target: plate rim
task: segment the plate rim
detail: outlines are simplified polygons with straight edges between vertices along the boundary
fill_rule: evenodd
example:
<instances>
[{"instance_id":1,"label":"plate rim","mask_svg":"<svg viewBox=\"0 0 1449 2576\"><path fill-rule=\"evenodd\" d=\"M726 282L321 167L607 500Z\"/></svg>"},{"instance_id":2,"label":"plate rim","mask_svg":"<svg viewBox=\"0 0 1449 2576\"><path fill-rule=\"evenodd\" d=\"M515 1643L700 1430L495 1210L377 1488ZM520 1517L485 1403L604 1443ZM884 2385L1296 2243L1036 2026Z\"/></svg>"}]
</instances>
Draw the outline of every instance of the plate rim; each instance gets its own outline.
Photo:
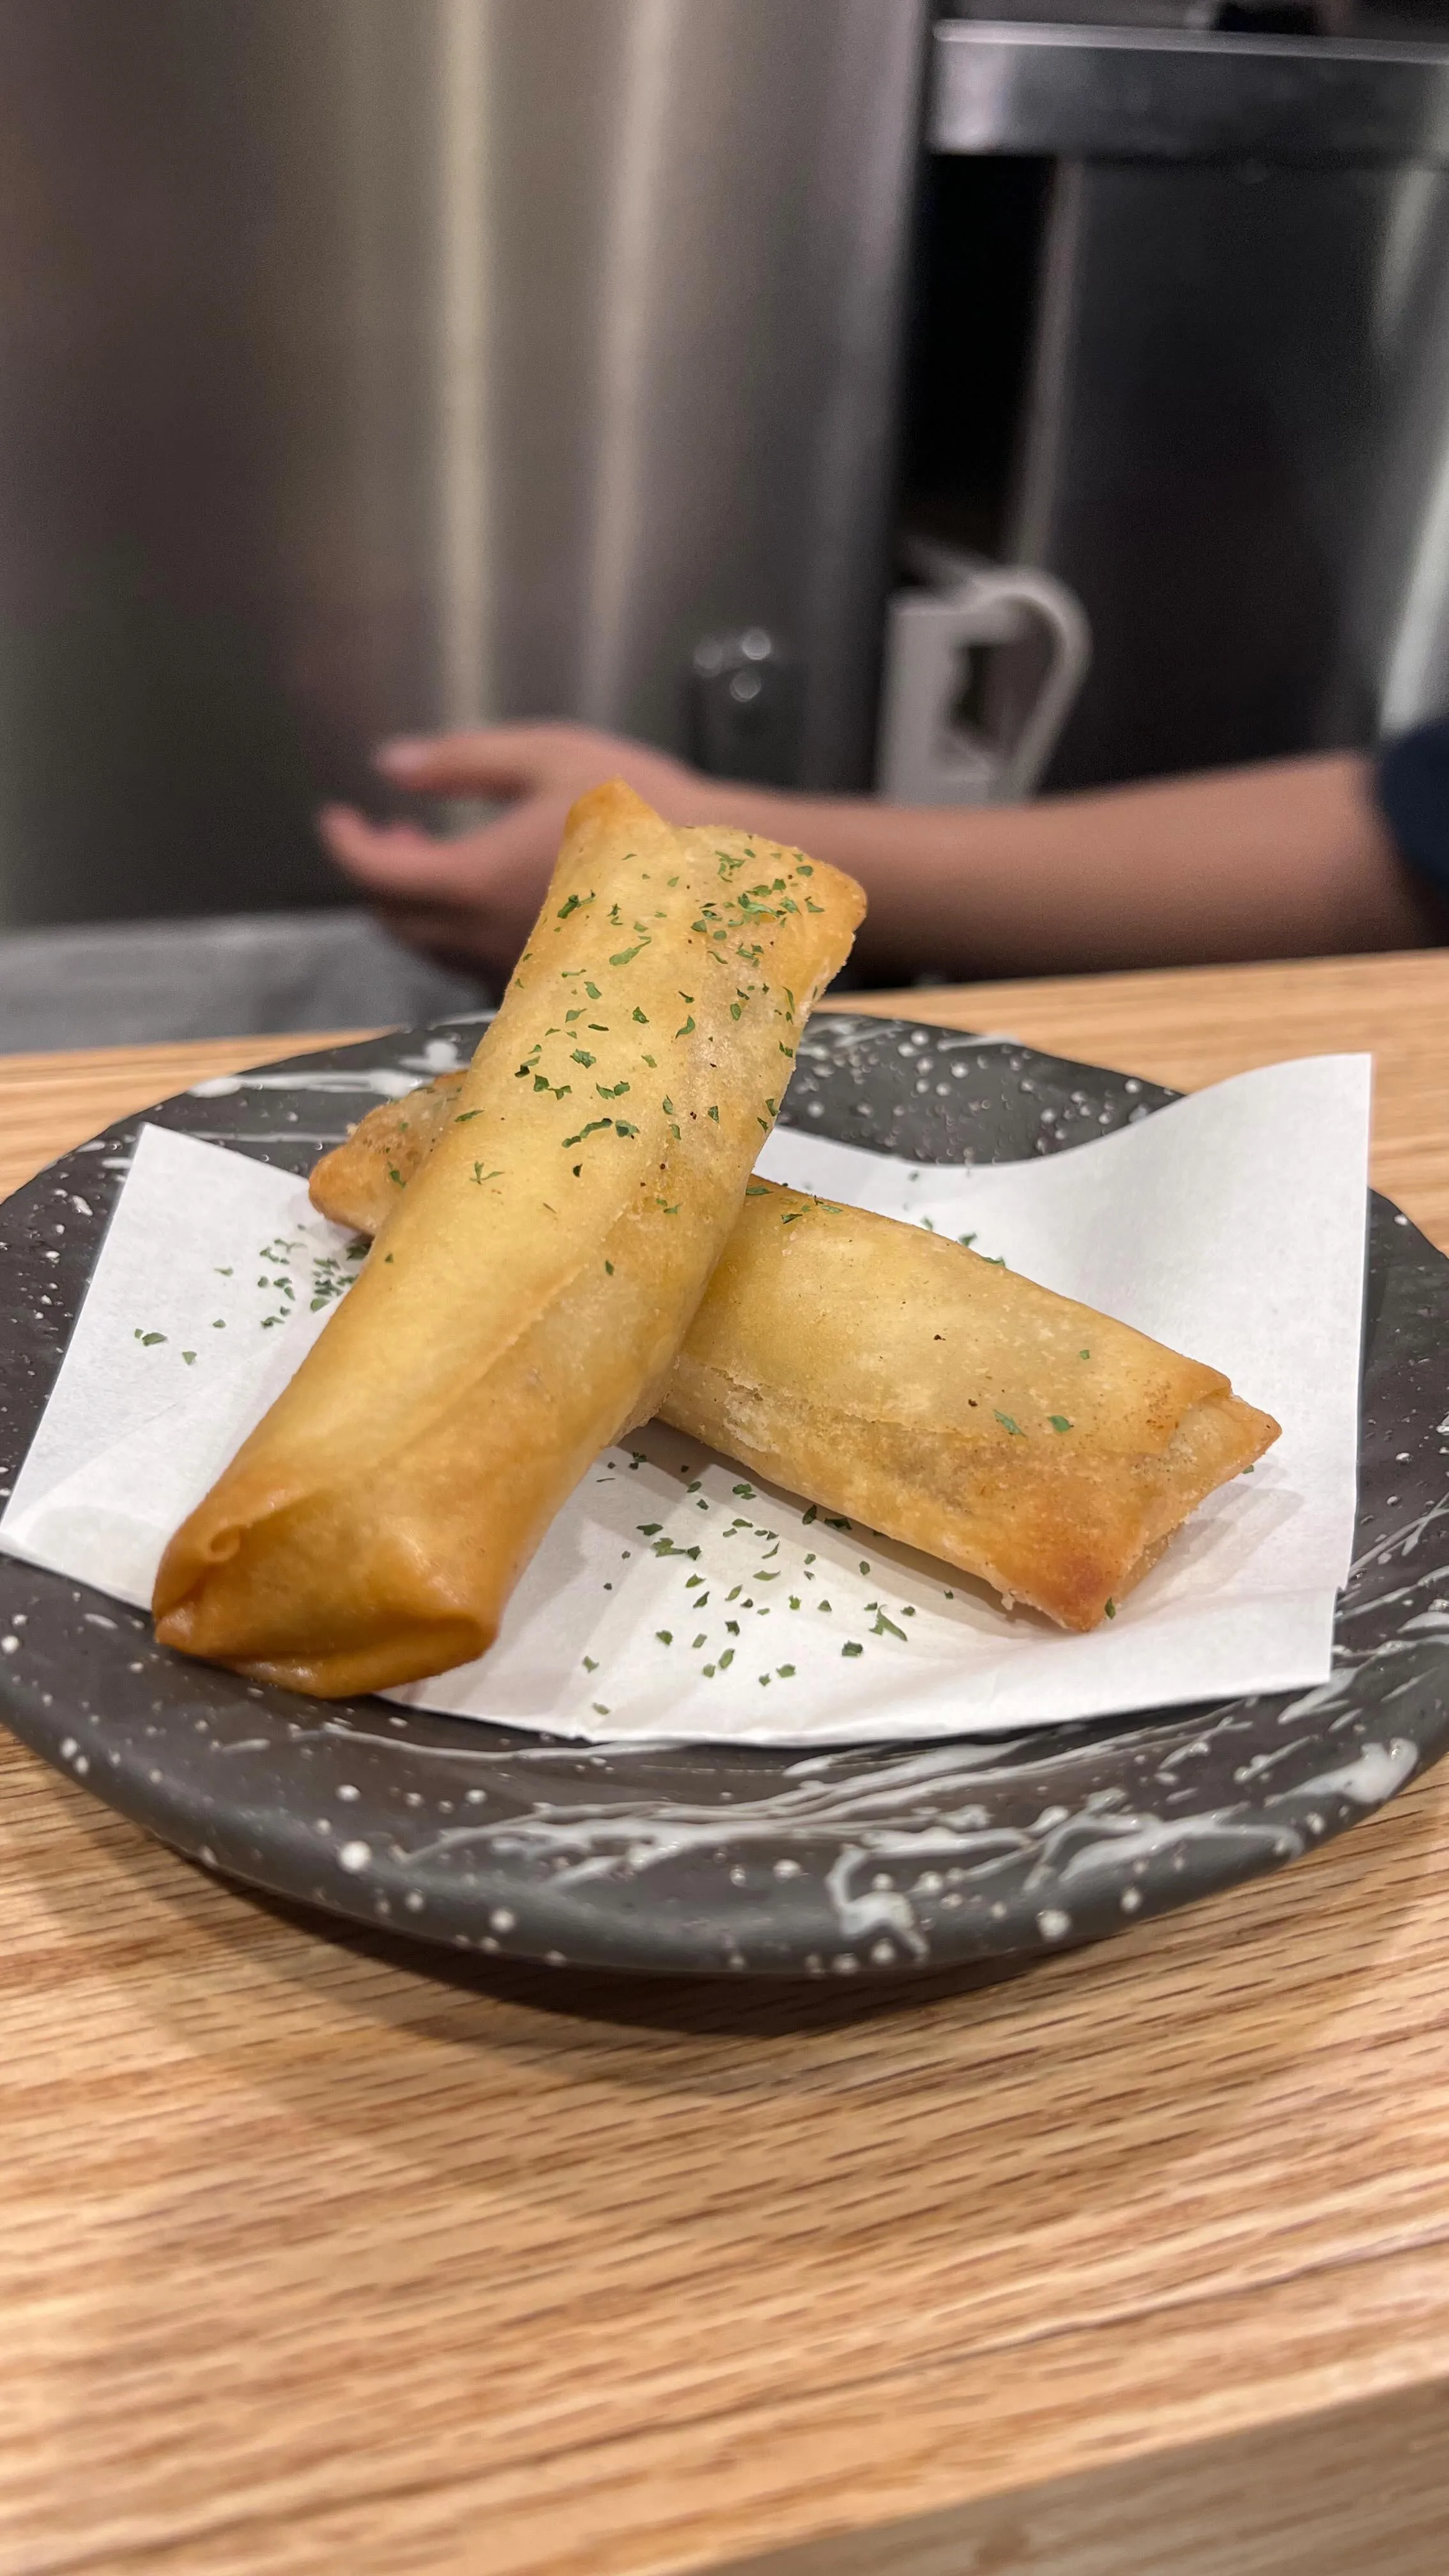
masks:
<instances>
[{"instance_id":1,"label":"plate rim","mask_svg":"<svg viewBox=\"0 0 1449 2576\"><path fill-rule=\"evenodd\" d=\"M463 1897L456 1875L440 1901L412 1852L401 1870L367 1844L367 1862L349 1870L338 1839L320 1867L314 1835L303 1852L293 1809L273 1798L270 1832L256 1827L263 1800L238 1798L237 1830L217 1831L215 1802L179 1794L164 1765L139 1789L135 1763L90 1758L75 1721L22 1682L17 1655L0 1667L0 1717L33 1751L183 1854L265 1893L320 1908L326 1915L401 1931L428 1943L568 1966L669 1974L710 1972L797 1976L844 1971L873 1979L987 1958L1020 1957L1109 1931L1274 1869L1357 1822L1441 1754L1449 1741L1449 1713L1442 1704L1417 1738L1397 1737L1407 1756L1335 1795L1314 1793L1317 1814L1309 1815L1291 1789L1255 1811L1244 1800L1236 1820L1224 1816L1221 1835L1232 1851L1205 1858L1199 1836L1195 1867L1181 1869L1177 1886L1149 1869L1140 1882L1112 1873L1110 1909L1095 1900L1068 1908L1052 1901L1060 1874L1047 1871L1034 1917L1017 1902L955 1942L941 1916L922 1949L903 1930L898 1886L854 1886L846 1894L846 1917L859 1927L842 1945L840 1908L833 1948L824 1939L803 1950L798 1939L780 1944L777 1922L784 1903L795 1898L802 1869L761 1889L751 1862L727 1923L672 1892L662 1921L651 1892L609 1908L609 1932L601 1940L598 1907L578 1900L579 1885L598 1886L599 1873L575 1882L553 1877L533 1880L526 1905L516 1872L496 1866ZM1120 1771L1127 1756L1156 1760L1162 1735L1190 1740L1205 1722L1203 1709L1111 1717L1019 1738L946 1738L919 1745L822 1748L699 1746L682 1749L624 1745L618 1754L580 1743L528 1739L499 1746L496 1739L508 1732L474 1719L421 1717L372 1702L384 1719L360 1730L331 1704L293 1701L288 1694L269 1692L267 1701L306 1715L281 1721L312 1747L317 1799L350 1786L335 1776L339 1757L353 1768L375 1766L384 1747L396 1772L398 1751L461 1763L509 1765L520 1775L533 1768L555 1781L567 1772L620 1771L620 1754L638 1779L656 1768L683 1767L760 1770L810 1779L821 1812L815 1835L821 1848L861 1848L868 1863L873 1833L885 1831L871 1809L892 1798L919 1836L929 1833L930 1777L985 1788L993 1771L1022 1779L1078 1761L1086 1774L1103 1763ZM902 1014L890 1016L822 1010L811 1021L817 1042L835 1024L848 1023L857 1052L863 1029L881 1046L952 1041L958 1048L1004 1050L1032 1065L1139 1093L1145 1115L1181 1096L1167 1087L1014 1040L963 1032ZM443 1021L268 1060L233 1077L239 1090L252 1075L360 1070L412 1044L423 1048L478 1021ZM126 1142L141 1124L203 1095L191 1087L114 1122L25 1183L0 1212L0 1234L28 1215L77 1156ZM38 1585L105 1603L105 1611L79 1614L116 1630L149 1635L149 1620L63 1577L0 1557L0 1619L13 1590ZM186 1675L197 1711L262 1697L260 1688L208 1667L189 1666ZM1391 1202L1374 1193L1370 1243L1382 1246L1385 1227L1405 1230L1440 1271L1449 1296L1449 1263ZM830 1806L834 1774L878 1775L878 1791L862 1787ZM1271 1704L1267 1699L1210 1704L1215 1721ZM913 1805L900 1775L914 1763L927 1784ZM1046 1757L1011 1765L1009 1755L1025 1743ZM803 1812L779 1827L800 1842ZM1205 1811L1188 1808L1178 1821L1183 1830ZM749 1820L743 1806L727 1820L732 1829ZM1406 1238L1393 1244L1396 1255L1412 1248ZM722 1838L747 1848L737 1831ZM215 1081L202 1084L207 1096L216 1097ZM955 1755L956 1773L940 1758ZM324 1741L332 1759L317 1759Z\"/></svg>"}]
</instances>

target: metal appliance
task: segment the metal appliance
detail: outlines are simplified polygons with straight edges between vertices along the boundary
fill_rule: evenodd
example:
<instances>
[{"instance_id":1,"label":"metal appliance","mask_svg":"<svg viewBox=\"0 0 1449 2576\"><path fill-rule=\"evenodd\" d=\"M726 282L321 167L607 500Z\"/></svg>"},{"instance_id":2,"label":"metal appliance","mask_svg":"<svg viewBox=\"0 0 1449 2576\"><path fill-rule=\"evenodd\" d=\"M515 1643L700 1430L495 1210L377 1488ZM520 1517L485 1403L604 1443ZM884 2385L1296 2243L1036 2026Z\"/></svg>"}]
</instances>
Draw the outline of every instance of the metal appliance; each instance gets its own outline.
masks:
<instances>
[{"instance_id":1,"label":"metal appliance","mask_svg":"<svg viewBox=\"0 0 1449 2576\"><path fill-rule=\"evenodd\" d=\"M315 849L309 811L321 795L374 793L364 753L384 733L509 715L572 714L716 758L823 788L867 785L890 545L897 364L928 22L922 0L125 0L0 0L0 925L313 903L338 892ZM717 667L695 669L695 647L724 639Z\"/></svg>"},{"instance_id":2,"label":"metal appliance","mask_svg":"<svg viewBox=\"0 0 1449 2576\"><path fill-rule=\"evenodd\" d=\"M929 145L974 188L957 261L937 244L926 326L938 351L958 344L956 468L939 421L931 471L913 497L917 528L959 538L962 513L979 549L1040 568L1071 586L1091 620L1093 664L1046 781L1062 788L1366 741L1449 705L1449 43L1334 34L1263 35L1248 0L1236 9L1143 3L1134 26L947 19L934 29ZM975 348L986 393L1012 425L985 474L994 496L981 517L982 431L965 406ZM1020 290L994 326L981 268L994 223ZM1311 4L1288 23L1319 23Z\"/></svg>"}]
</instances>

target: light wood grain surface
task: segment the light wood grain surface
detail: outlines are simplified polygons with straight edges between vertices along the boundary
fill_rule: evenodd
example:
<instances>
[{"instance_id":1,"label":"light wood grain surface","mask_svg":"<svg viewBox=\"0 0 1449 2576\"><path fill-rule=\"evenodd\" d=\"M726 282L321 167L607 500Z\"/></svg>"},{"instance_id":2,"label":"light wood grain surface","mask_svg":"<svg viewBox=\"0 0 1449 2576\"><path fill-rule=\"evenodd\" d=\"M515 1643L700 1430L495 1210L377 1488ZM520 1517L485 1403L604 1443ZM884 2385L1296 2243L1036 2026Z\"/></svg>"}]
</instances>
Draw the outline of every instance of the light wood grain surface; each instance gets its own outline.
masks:
<instances>
[{"instance_id":1,"label":"light wood grain surface","mask_svg":"<svg viewBox=\"0 0 1449 2576\"><path fill-rule=\"evenodd\" d=\"M858 1000L851 1006L876 1012L904 1009L919 1018L1019 1036L1032 1043L1190 1091L1255 1065L1326 1051L1364 1050L1374 1055L1376 1099L1374 1180L1446 1249L1449 1245L1449 958L1441 950L1401 955L999 983Z\"/></svg>"},{"instance_id":2,"label":"light wood grain surface","mask_svg":"<svg viewBox=\"0 0 1449 2576\"><path fill-rule=\"evenodd\" d=\"M330 1034L220 1039L102 1049L76 1053L0 1055L0 1197L10 1192L48 1161L118 1119L204 1077L226 1073L309 1049L319 1049L365 1033L357 1030Z\"/></svg>"},{"instance_id":3,"label":"light wood grain surface","mask_svg":"<svg viewBox=\"0 0 1449 2576\"><path fill-rule=\"evenodd\" d=\"M1012 1977L941 1977L872 1997L469 1971L269 1907L202 1878L5 1740L0 1747L0 2576L118 2570L133 2576L632 2576L754 2563L764 2576L1358 2576L1438 2576L1449 2503L1449 1776L1431 1775L1358 1831L1277 1878ZM1378 1176L1449 1243L1449 960L1437 956L915 994L916 1015L993 1028L1184 1084L1312 1048L1371 1046L1379 1058ZM0 1064L0 1144L9 1178L159 1089L287 1049L278 1041Z\"/></svg>"}]
</instances>

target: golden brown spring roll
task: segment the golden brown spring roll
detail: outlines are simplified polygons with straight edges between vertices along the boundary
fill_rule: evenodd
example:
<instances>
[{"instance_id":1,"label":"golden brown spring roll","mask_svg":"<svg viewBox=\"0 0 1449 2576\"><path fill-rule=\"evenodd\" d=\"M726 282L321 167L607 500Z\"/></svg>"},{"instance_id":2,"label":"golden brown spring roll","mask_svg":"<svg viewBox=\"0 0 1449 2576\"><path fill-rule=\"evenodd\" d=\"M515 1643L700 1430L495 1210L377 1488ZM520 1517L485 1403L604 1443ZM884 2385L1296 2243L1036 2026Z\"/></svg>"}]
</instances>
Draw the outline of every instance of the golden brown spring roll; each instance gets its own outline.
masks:
<instances>
[{"instance_id":1,"label":"golden brown spring roll","mask_svg":"<svg viewBox=\"0 0 1449 2576\"><path fill-rule=\"evenodd\" d=\"M367 1114L344 1142L321 1158L311 1174L308 1193L323 1216L370 1238L375 1237L396 1202L398 1190L410 1182L443 1133L466 1075L461 1070L443 1074L397 1101L386 1101Z\"/></svg>"},{"instance_id":2,"label":"golden brown spring roll","mask_svg":"<svg viewBox=\"0 0 1449 2576\"><path fill-rule=\"evenodd\" d=\"M1155 1561L1169 1537L1207 1495L1259 1457L1280 1432L1273 1419L1234 1396L1227 1377L941 1236L755 1182L685 1341L660 1409L667 1420L773 1480L980 1577L1072 1629L1091 1629Z\"/></svg>"},{"instance_id":3,"label":"golden brown spring roll","mask_svg":"<svg viewBox=\"0 0 1449 2576\"><path fill-rule=\"evenodd\" d=\"M164 1643L324 1697L389 1686L445 1669L487 1650L509 1592L552 1516L601 1446L652 1410L741 1203L753 1159L773 1122L806 1009L846 957L864 900L851 880L737 830L673 830L618 782L575 804L541 917L425 1165L391 1210L363 1273L278 1401L164 1552L153 1603Z\"/></svg>"},{"instance_id":4,"label":"golden brown spring roll","mask_svg":"<svg viewBox=\"0 0 1449 2576\"><path fill-rule=\"evenodd\" d=\"M941 1236L754 1181L658 1405L664 1420L800 1495L937 1556L1075 1629L1092 1628L1153 1562L1168 1538L1208 1493L1253 1462L1279 1434L1275 1421L1234 1396L1226 1377L1012 1273ZM452 1076L375 1112L313 1172L312 1197L323 1213L370 1234L427 1155L450 1110Z\"/></svg>"}]
</instances>

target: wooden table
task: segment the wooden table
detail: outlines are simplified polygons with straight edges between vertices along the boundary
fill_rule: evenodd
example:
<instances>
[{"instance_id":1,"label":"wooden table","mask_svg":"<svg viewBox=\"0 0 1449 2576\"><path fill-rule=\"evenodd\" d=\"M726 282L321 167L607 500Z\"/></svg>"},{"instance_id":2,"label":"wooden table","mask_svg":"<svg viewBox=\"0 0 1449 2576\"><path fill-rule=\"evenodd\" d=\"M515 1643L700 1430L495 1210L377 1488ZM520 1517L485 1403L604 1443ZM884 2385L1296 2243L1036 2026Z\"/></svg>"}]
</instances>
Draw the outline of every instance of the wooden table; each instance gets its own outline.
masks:
<instances>
[{"instance_id":1,"label":"wooden table","mask_svg":"<svg viewBox=\"0 0 1449 2576\"><path fill-rule=\"evenodd\" d=\"M5 1740L0 1753L0 2575L197 2576L627 2576L716 2566L833 2576L1431 2576L1449 2548L1449 1770L1289 1873L1011 1978L943 1975L874 1996L479 1972L286 1914L199 1876ZM917 1016L1004 1030L1184 1085L1309 1049L1372 1046L1379 1060L1377 1178L1449 1246L1449 957L1400 958L914 994ZM187 1079L285 1049L281 1040L0 1063L0 1174L7 1183L103 1121Z\"/></svg>"}]
</instances>

